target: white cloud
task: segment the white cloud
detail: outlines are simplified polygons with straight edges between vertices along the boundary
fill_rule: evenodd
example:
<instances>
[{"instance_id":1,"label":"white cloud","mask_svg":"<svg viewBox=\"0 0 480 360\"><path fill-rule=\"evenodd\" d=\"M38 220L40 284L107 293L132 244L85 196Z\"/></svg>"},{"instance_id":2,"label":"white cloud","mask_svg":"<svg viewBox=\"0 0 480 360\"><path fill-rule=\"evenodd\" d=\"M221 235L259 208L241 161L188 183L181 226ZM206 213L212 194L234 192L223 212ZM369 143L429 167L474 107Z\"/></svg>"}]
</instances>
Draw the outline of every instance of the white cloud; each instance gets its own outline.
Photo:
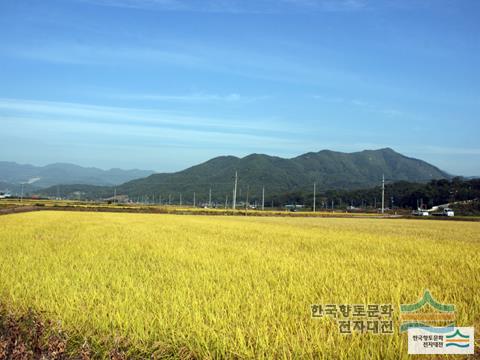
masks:
<instances>
[{"instance_id":1,"label":"white cloud","mask_svg":"<svg viewBox=\"0 0 480 360\"><path fill-rule=\"evenodd\" d=\"M3 118L29 119L40 122L46 119L56 119L66 123L79 120L91 124L99 123L112 125L134 125L138 127L191 128L202 129L206 131L216 131L221 130L226 133L254 133L274 129L277 121L273 119L249 119L215 118L211 117L207 118L174 112L163 111L158 109L149 109L125 107L102 106L76 103L0 98L0 110L5 114ZM291 128L284 128L283 133L287 135L297 131ZM282 133L278 129L275 133Z\"/></svg>"}]
</instances>

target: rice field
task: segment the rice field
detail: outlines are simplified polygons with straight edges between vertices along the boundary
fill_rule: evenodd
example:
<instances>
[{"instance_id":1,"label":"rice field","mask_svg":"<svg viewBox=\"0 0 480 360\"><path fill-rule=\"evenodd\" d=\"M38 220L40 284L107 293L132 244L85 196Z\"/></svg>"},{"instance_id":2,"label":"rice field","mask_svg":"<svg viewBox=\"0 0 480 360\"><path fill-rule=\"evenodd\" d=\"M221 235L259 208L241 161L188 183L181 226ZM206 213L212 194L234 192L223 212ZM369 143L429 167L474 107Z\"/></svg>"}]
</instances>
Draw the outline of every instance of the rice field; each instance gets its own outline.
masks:
<instances>
[{"instance_id":1,"label":"rice field","mask_svg":"<svg viewBox=\"0 0 480 360\"><path fill-rule=\"evenodd\" d=\"M480 226L479 222L334 218L239 217L43 211L0 216L0 304L9 311L20 314L32 309L59 326L67 334L73 347L89 342L94 358L108 358L110 349L121 344L128 358L153 358L258 359L361 359L407 359L407 337L399 332L399 304L418 302L426 288L440 303L455 304L457 326L475 326L476 335L480 332ZM329 317L312 318L311 304L393 304L394 334L386 335L354 333L350 335L340 334L337 323Z\"/></svg>"}]
</instances>

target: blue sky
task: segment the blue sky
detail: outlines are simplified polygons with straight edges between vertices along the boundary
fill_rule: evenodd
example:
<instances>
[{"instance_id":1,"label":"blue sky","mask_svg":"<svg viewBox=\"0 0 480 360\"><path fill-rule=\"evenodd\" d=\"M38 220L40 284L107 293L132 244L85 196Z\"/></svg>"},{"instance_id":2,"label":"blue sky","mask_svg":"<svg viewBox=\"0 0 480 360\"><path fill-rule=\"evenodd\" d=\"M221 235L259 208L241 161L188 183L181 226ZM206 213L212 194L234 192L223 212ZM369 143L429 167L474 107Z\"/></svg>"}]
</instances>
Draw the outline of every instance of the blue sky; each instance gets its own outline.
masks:
<instances>
[{"instance_id":1,"label":"blue sky","mask_svg":"<svg viewBox=\"0 0 480 360\"><path fill-rule=\"evenodd\" d=\"M86 166L154 169L158 171L175 171L219 155L243 156L253 152L288 157L311 151L329 149L347 152L388 147L410 156L426 160L454 174L480 175L480 2L476 0L371 0L194 0L17 0L0 2L0 121L3 135L0 144L0 159L40 165L55 162L71 162Z\"/></svg>"}]
</instances>

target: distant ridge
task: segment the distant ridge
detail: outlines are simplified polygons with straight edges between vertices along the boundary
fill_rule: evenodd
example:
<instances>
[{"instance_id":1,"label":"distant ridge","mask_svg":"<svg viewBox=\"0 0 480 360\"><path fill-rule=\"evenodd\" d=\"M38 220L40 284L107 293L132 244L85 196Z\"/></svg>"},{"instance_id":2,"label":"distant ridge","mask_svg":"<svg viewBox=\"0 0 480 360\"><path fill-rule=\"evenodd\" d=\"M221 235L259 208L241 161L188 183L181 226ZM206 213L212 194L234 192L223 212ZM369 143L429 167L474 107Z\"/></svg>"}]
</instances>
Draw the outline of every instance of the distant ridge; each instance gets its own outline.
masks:
<instances>
[{"instance_id":1,"label":"distant ridge","mask_svg":"<svg viewBox=\"0 0 480 360\"><path fill-rule=\"evenodd\" d=\"M32 188L47 187L59 184L77 184L100 185L106 186L117 185L135 179L144 177L153 174L153 171L136 169L132 170L124 170L115 168L108 170L104 170L93 167L84 167L67 163L57 163L44 166L23 165L14 162L0 161L0 183L7 184L16 188L19 184L24 183L28 184Z\"/></svg>"}]
</instances>

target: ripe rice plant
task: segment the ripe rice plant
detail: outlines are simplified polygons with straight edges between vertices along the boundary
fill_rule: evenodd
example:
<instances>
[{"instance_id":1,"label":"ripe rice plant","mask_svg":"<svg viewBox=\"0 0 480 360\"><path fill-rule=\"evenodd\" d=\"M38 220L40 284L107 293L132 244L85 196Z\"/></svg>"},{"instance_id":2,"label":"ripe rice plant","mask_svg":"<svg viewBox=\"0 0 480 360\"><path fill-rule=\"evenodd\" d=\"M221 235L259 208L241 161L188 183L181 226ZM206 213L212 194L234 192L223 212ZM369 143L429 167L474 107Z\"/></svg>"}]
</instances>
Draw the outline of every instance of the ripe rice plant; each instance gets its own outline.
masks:
<instances>
[{"instance_id":1,"label":"ripe rice plant","mask_svg":"<svg viewBox=\"0 0 480 360\"><path fill-rule=\"evenodd\" d=\"M110 350L121 343L129 358L144 358L152 354L159 358L240 358L401 359L408 359L406 334L399 334L398 308L401 303L415 303L427 288L442 303L455 304L457 325L475 327L477 335L480 329L480 223L406 220L312 218L236 217L43 211L0 216L0 303L11 313L21 313L32 309L60 326L74 345L90 344L94 357L107 358ZM333 318L312 319L311 303L330 304L393 304L395 329L393 335L359 334L341 335Z\"/></svg>"}]
</instances>

